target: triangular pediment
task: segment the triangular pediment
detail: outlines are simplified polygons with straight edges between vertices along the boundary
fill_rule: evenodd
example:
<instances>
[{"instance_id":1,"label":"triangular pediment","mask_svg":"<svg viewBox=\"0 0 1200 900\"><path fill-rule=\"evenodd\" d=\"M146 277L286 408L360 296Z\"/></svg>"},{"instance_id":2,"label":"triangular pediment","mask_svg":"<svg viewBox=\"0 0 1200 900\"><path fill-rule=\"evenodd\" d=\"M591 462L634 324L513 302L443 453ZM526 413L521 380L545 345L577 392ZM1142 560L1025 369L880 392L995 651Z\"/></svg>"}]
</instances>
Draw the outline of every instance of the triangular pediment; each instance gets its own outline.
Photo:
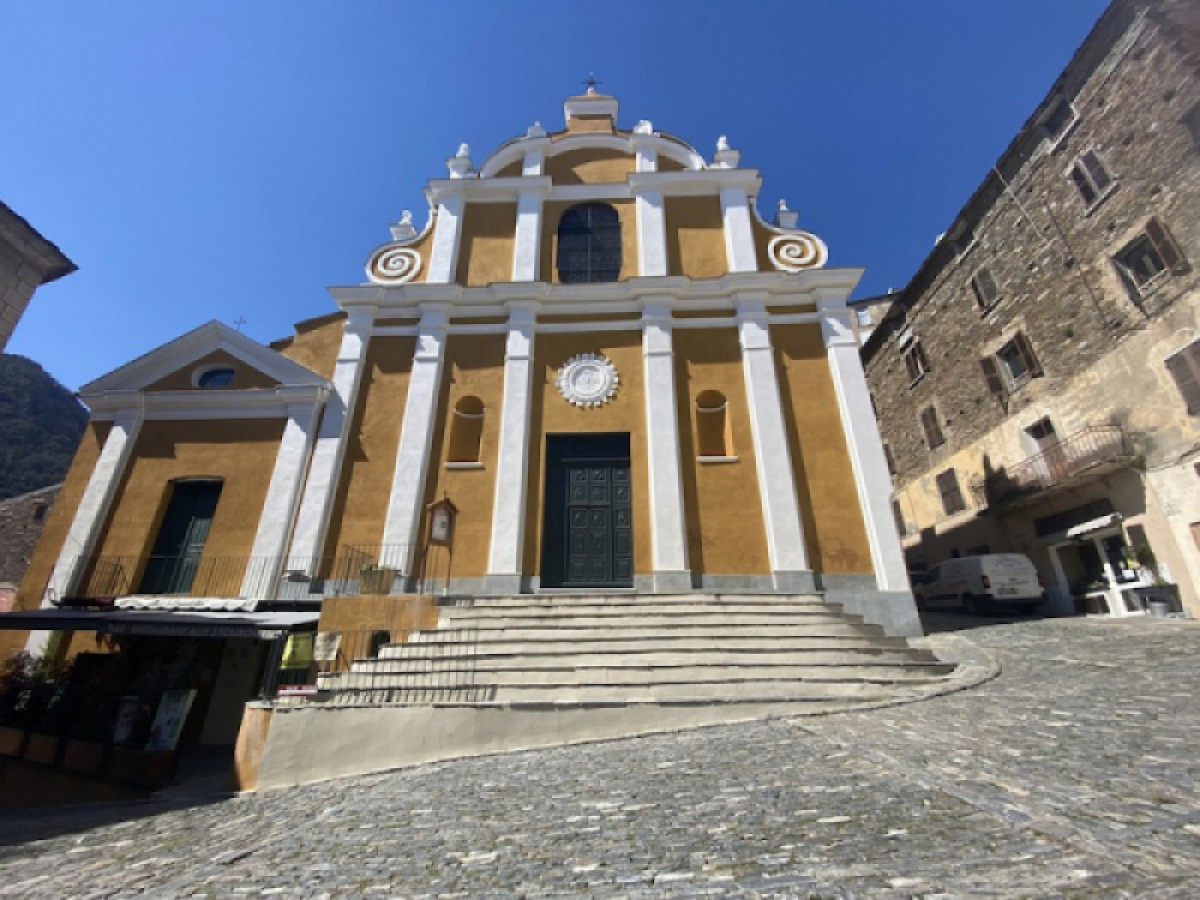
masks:
<instances>
[{"instance_id":1,"label":"triangular pediment","mask_svg":"<svg viewBox=\"0 0 1200 900\"><path fill-rule=\"evenodd\" d=\"M258 343L229 326L214 320L161 346L82 387L78 392L83 398L115 392L166 392L197 390L198 375L208 370L226 368L233 370L232 389L272 389L284 386L328 385L326 380L309 369Z\"/></svg>"}]
</instances>

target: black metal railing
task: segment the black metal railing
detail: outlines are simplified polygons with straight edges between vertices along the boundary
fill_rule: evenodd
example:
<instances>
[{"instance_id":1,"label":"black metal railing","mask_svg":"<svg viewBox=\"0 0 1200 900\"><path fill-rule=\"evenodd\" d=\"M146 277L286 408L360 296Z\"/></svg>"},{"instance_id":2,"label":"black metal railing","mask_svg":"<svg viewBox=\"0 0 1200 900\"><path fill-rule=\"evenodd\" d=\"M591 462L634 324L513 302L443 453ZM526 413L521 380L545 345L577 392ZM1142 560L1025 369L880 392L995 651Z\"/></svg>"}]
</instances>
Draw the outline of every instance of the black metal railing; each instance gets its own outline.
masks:
<instances>
[{"instance_id":1,"label":"black metal railing","mask_svg":"<svg viewBox=\"0 0 1200 900\"><path fill-rule=\"evenodd\" d=\"M1009 502L1022 496L1044 490L1066 481L1100 464L1132 458L1133 454L1127 434L1121 426L1091 426L1049 446L1010 469L997 471L976 482L972 487L981 505L994 505Z\"/></svg>"}]
</instances>

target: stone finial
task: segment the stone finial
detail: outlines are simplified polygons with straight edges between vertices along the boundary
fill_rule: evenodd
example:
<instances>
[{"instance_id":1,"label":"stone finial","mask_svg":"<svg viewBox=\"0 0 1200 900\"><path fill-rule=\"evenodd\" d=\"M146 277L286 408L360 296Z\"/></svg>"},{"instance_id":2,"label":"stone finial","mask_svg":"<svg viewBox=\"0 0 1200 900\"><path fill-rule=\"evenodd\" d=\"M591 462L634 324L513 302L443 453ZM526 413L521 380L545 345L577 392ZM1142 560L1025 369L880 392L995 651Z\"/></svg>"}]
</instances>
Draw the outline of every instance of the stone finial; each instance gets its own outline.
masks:
<instances>
[{"instance_id":1,"label":"stone finial","mask_svg":"<svg viewBox=\"0 0 1200 900\"><path fill-rule=\"evenodd\" d=\"M740 158L740 152L731 148L726 135L721 135L718 139L716 152L714 156L714 167L719 168L728 169L737 168Z\"/></svg>"},{"instance_id":2,"label":"stone finial","mask_svg":"<svg viewBox=\"0 0 1200 900\"><path fill-rule=\"evenodd\" d=\"M527 131L526 138L539 138L546 137L547 134L544 128L541 126L540 121L536 121Z\"/></svg>"},{"instance_id":3,"label":"stone finial","mask_svg":"<svg viewBox=\"0 0 1200 900\"><path fill-rule=\"evenodd\" d=\"M416 236L416 231L412 221L412 212L404 209L400 221L390 226L390 230L394 240L399 241L411 239Z\"/></svg>"},{"instance_id":4,"label":"stone finial","mask_svg":"<svg viewBox=\"0 0 1200 900\"><path fill-rule=\"evenodd\" d=\"M648 120L643 119L636 124L633 130L635 134L647 135L651 135L654 133L652 123Z\"/></svg>"},{"instance_id":5,"label":"stone finial","mask_svg":"<svg viewBox=\"0 0 1200 900\"><path fill-rule=\"evenodd\" d=\"M798 212L789 209L785 199L779 200L775 221L776 226L783 229L795 229L797 226L798 216Z\"/></svg>"},{"instance_id":6,"label":"stone finial","mask_svg":"<svg viewBox=\"0 0 1200 900\"><path fill-rule=\"evenodd\" d=\"M460 147L456 155L447 160L447 165L452 179L457 179L464 178L473 171L473 164L470 158L468 144L464 143Z\"/></svg>"}]
</instances>

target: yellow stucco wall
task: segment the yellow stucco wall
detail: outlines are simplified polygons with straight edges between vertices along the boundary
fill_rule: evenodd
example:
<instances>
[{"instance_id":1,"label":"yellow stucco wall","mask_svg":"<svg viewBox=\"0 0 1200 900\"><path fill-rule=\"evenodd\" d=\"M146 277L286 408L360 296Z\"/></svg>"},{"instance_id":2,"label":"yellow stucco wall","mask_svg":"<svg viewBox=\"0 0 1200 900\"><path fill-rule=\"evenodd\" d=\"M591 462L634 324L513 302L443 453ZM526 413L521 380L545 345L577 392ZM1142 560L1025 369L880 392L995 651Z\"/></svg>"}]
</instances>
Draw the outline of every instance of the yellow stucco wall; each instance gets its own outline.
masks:
<instances>
[{"instance_id":1,"label":"yellow stucco wall","mask_svg":"<svg viewBox=\"0 0 1200 900\"><path fill-rule=\"evenodd\" d=\"M343 334L346 314L339 312L297 324L295 335L291 338L273 343L272 347L291 360L305 366L322 377L331 378L336 364L336 358Z\"/></svg>"},{"instance_id":2,"label":"yellow stucco wall","mask_svg":"<svg viewBox=\"0 0 1200 900\"><path fill-rule=\"evenodd\" d=\"M566 151L546 159L544 170L556 185L568 185L610 183L623 183L635 170L635 159L633 155L605 148L582 148Z\"/></svg>"},{"instance_id":3,"label":"yellow stucco wall","mask_svg":"<svg viewBox=\"0 0 1200 900\"><path fill-rule=\"evenodd\" d=\"M147 392L196 390L192 382L192 373L199 369L211 366L227 367L234 370L234 382L226 387L215 390L266 389L277 387L280 383L224 351L217 350L144 388Z\"/></svg>"},{"instance_id":4,"label":"yellow stucco wall","mask_svg":"<svg viewBox=\"0 0 1200 900\"><path fill-rule=\"evenodd\" d=\"M459 284L470 286L483 286L496 282L511 281L517 214L516 203L472 203L465 206L456 279Z\"/></svg>"},{"instance_id":5,"label":"yellow stucco wall","mask_svg":"<svg viewBox=\"0 0 1200 900\"><path fill-rule=\"evenodd\" d=\"M613 118L609 115L573 115L568 123L568 133L613 133L615 129Z\"/></svg>"},{"instance_id":6,"label":"yellow stucco wall","mask_svg":"<svg viewBox=\"0 0 1200 900\"><path fill-rule=\"evenodd\" d=\"M767 574L770 569L739 344L735 329L682 329L675 332L674 341L679 423L688 536L689 565L696 574ZM701 391L720 391L726 398L731 437L729 453L738 457L737 462L697 464L695 399Z\"/></svg>"},{"instance_id":7,"label":"yellow stucco wall","mask_svg":"<svg viewBox=\"0 0 1200 900\"><path fill-rule=\"evenodd\" d=\"M723 223L719 197L668 197L665 206L669 275L685 275L696 279L719 277L727 274L728 270Z\"/></svg>"},{"instance_id":8,"label":"yellow stucco wall","mask_svg":"<svg viewBox=\"0 0 1200 900\"><path fill-rule=\"evenodd\" d=\"M557 246L559 222L564 212L578 203L554 201L545 203L544 209L540 272L540 281L556 284L560 283L557 266ZM617 211L621 228L622 250L622 263L618 280L625 280L638 274L636 213L633 200L605 201Z\"/></svg>"},{"instance_id":9,"label":"yellow stucco wall","mask_svg":"<svg viewBox=\"0 0 1200 900\"><path fill-rule=\"evenodd\" d=\"M531 405L531 433L534 437L531 446L526 508L526 529L523 574L539 576L541 569L543 511L545 488L545 435L557 433L588 433L629 432L632 470L635 573L644 575L653 571L651 555L643 367L640 332L597 332L582 334L546 334L538 336L535 350ZM583 353L603 353L617 367L621 385L614 398L602 407L583 409L566 402L554 382L559 370L569 357Z\"/></svg>"},{"instance_id":10,"label":"yellow stucco wall","mask_svg":"<svg viewBox=\"0 0 1200 900\"><path fill-rule=\"evenodd\" d=\"M787 414L788 434L811 566L816 571L833 574L873 572L870 551L835 392L819 325L772 325L771 330L783 406Z\"/></svg>"},{"instance_id":11,"label":"yellow stucco wall","mask_svg":"<svg viewBox=\"0 0 1200 900\"><path fill-rule=\"evenodd\" d=\"M458 508L451 575L458 578L480 577L486 574L489 555L504 378L505 335L452 335L447 341L442 381L426 486L426 505L448 495ZM445 469L453 410L461 399L469 396L479 397L484 407L479 461L483 468ZM445 550L434 550L430 560L429 575L439 580L446 574ZM420 535L425 535L425 519L423 514Z\"/></svg>"},{"instance_id":12,"label":"yellow stucco wall","mask_svg":"<svg viewBox=\"0 0 1200 900\"><path fill-rule=\"evenodd\" d=\"M401 426L406 403L416 337L375 337L370 341L353 419L350 426L341 475L334 501L324 554L335 557L344 546L377 547L381 542L394 473Z\"/></svg>"},{"instance_id":13,"label":"yellow stucco wall","mask_svg":"<svg viewBox=\"0 0 1200 900\"><path fill-rule=\"evenodd\" d=\"M41 607L43 594L64 543L79 504L111 426L107 423L91 422L85 431L55 503L47 516L45 525L19 588L14 610L35 609ZM28 637L28 632L0 631L0 662L24 647Z\"/></svg>"}]
</instances>

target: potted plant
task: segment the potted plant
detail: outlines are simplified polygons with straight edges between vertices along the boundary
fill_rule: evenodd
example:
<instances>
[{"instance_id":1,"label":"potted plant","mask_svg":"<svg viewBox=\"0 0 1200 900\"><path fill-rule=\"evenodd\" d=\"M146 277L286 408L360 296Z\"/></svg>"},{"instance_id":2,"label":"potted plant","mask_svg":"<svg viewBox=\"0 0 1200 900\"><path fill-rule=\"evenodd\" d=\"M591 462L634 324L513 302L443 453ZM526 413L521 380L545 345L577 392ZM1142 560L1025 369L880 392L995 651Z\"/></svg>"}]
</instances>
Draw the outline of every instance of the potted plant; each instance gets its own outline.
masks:
<instances>
[{"instance_id":1,"label":"potted plant","mask_svg":"<svg viewBox=\"0 0 1200 900\"><path fill-rule=\"evenodd\" d=\"M61 713L56 707L61 699L66 682L64 665L51 658L44 657L34 661L29 670L29 679L24 711L27 734L23 758L27 761L51 765L57 762L61 741L60 733Z\"/></svg>"},{"instance_id":2,"label":"potted plant","mask_svg":"<svg viewBox=\"0 0 1200 900\"><path fill-rule=\"evenodd\" d=\"M22 652L9 659L0 672L0 755L20 757L24 750L26 731L26 709L29 697L34 659L30 654Z\"/></svg>"}]
</instances>

